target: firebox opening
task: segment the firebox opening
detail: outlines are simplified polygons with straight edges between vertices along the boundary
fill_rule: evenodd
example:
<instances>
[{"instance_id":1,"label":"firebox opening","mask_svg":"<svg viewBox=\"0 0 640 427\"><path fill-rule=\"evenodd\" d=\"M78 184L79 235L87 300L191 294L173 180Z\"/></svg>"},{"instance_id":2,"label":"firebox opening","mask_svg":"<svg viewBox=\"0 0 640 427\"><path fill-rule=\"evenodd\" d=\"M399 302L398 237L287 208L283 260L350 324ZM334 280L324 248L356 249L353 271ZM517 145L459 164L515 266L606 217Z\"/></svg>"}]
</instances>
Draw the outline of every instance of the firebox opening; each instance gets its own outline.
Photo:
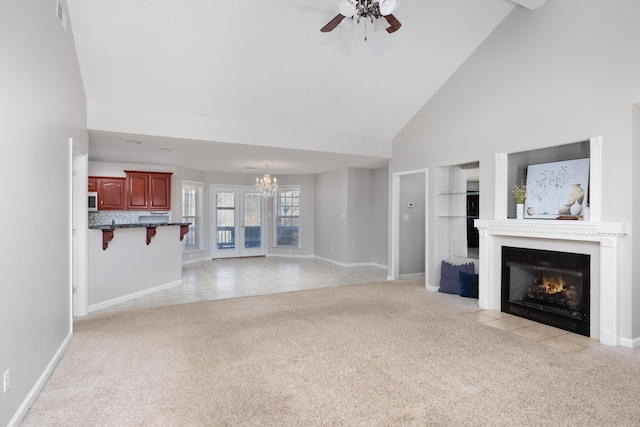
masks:
<instances>
[{"instance_id":1,"label":"firebox opening","mask_svg":"<svg viewBox=\"0 0 640 427\"><path fill-rule=\"evenodd\" d=\"M519 248L503 247L502 262L503 267L502 284L502 311L584 335L589 336L589 327L590 313L589 309L590 263L589 255Z\"/></svg>"}]
</instances>

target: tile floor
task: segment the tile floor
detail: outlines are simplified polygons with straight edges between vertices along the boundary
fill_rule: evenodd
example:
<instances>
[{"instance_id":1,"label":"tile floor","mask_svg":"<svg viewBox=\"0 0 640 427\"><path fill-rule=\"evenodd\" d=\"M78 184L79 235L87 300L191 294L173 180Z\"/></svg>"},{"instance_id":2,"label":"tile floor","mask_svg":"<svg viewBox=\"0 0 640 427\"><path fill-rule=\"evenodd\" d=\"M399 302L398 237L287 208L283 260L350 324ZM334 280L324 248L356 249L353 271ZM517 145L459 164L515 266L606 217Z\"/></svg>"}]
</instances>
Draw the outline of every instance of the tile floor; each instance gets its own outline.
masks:
<instances>
[{"instance_id":1,"label":"tile floor","mask_svg":"<svg viewBox=\"0 0 640 427\"><path fill-rule=\"evenodd\" d=\"M183 284L169 289L156 292L94 312L100 313L220 299L287 292L300 290L379 282L386 281L388 270L372 266L346 268L321 260L301 258L267 257L221 259L200 262L183 266Z\"/></svg>"},{"instance_id":2,"label":"tile floor","mask_svg":"<svg viewBox=\"0 0 640 427\"><path fill-rule=\"evenodd\" d=\"M479 322L491 327L497 328L525 338L563 351L569 353L573 353L581 351L587 348L599 345L599 341L594 339L542 324L529 320L498 311L490 310L483 310L464 314L463 316Z\"/></svg>"}]
</instances>

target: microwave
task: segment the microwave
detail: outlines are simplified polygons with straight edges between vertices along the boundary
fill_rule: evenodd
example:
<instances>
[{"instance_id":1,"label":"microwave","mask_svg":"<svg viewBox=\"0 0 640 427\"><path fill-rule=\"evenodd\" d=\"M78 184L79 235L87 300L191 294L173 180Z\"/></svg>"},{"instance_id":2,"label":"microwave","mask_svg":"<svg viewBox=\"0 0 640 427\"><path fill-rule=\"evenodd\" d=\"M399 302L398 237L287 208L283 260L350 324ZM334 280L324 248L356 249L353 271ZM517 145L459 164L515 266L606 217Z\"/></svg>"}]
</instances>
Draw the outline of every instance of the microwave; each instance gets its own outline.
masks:
<instances>
[{"instance_id":1,"label":"microwave","mask_svg":"<svg viewBox=\"0 0 640 427\"><path fill-rule=\"evenodd\" d=\"M98 193L96 192L88 192L88 211L98 211Z\"/></svg>"}]
</instances>

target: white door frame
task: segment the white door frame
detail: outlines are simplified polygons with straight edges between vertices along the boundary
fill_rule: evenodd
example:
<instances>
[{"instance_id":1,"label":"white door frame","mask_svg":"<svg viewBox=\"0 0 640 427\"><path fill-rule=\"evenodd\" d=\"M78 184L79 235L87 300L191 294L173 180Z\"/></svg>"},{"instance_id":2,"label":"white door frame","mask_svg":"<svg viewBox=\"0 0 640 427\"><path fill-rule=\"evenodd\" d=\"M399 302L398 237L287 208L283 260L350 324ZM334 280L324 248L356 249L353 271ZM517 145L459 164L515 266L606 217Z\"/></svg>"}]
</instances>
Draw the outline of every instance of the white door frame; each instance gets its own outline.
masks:
<instances>
[{"instance_id":1,"label":"white door frame","mask_svg":"<svg viewBox=\"0 0 640 427\"><path fill-rule=\"evenodd\" d=\"M87 241L88 237L87 185L88 173L88 153L83 147L74 142L73 138L69 138L71 154L70 201L71 245L70 253L71 264L70 269L72 300L72 316L84 316L88 315L88 263L87 259L88 249Z\"/></svg>"},{"instance_id":2,"label":"white door frame","mask_svg":"<svg viewBox=\"0 0 640 427\"><path fill-rule=\"evenodd\" d=\"M420 173L424 173L425 181L425 234L424 238L425 244L425 287L427 286L426 281L429 276L429 247L428 243L429 223L429 177L428 168L408 171L398 172L392 173L391 210L391 260L387 280L399 280L400 275L399 271L400 257L400 182L401 176Z\"/></svg>"},{"instance_id":3,"label":"white door frame","mask_svg":"<svg viewBox=\"0 0 640 427\"><path fill-rule=\"evenodd\" d=\"M223 185L211 184L210 189L211 212L210 219L211 228L210 243L210 251L212 259L221 258L243 257L256 256L265 256L267 243L266 238L267 221L266 208L267 203L265 199L261 197L261 217L262 223L261 230L261 247L256 249L245 249L242 245L244 241L244 232L236 233L236 247L232 250L218 250L216 233L217 225L217 201L216 192L223 191L235 192L237 196L235 208L235 218L236 230L244 229L243 225L238 226L243 222L242 216L244 212L244 193L258 193L254 186L242 185Z\"/></svg>"}]
</instances>

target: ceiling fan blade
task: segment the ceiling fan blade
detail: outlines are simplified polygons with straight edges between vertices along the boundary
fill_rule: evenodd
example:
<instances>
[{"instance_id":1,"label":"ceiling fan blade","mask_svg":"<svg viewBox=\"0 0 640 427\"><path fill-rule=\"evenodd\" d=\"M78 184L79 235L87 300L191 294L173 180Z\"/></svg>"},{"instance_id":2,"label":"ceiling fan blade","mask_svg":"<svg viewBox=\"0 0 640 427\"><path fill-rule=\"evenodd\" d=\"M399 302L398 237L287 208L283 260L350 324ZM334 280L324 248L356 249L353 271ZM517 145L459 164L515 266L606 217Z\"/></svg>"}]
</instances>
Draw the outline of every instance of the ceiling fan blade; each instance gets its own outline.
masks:
<instances>
[{"instance_id":1,"label":"ceiling fan blade","mask_svg":"<svg viewBox=\"0 0 640 427\"><path fill-rule=\"evenodd\" d=\"M342 21L345 17L344 15L340 14L339 14L330 21L323 27L322 27L320 31L323 32L329 32L336 28Z\"/></svg>"},{"instance_id":2,"label":"ceiling fan blade","mask_svg":"<svg viewBox=\"0 0 640 427\"><path fill-rule=\"evenodd\" d=\"M386 30L388 33L392 33L398 30L401 26L402 25L393 14L388 14L390 15L385 15L384 17L390 25Z\"/></svg>"}]
</instances>

